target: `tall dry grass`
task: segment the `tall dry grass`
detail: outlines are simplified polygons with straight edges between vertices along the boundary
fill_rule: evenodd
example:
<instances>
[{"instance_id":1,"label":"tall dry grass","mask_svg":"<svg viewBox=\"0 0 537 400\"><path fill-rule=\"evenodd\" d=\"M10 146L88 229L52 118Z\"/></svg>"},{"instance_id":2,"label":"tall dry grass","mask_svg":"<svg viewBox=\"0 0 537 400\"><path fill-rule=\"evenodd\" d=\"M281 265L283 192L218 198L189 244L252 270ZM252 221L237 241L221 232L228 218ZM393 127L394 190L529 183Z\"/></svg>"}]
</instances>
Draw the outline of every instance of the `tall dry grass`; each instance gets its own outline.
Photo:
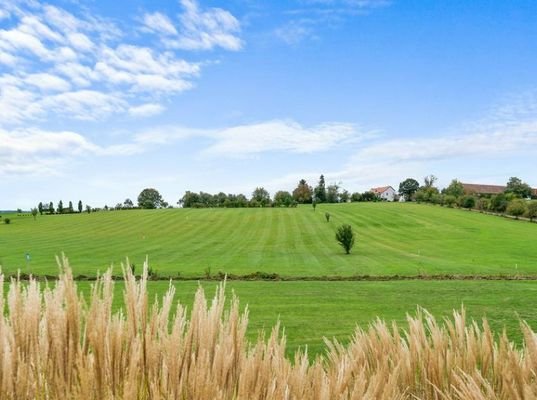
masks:
<instances>
[{"instance_id":1,"label":"tall dry grass","mask_svg":"<svg viewBox=\"0 0 537 400\"><path fill-rule=\"evenodd\" d=\"M147 264L141 279L137 279L125 268L124 312L112 313L113 282L109 271L94 284L89 302L85 303L78 292L66 259L62 259L63 274L53 287L42 289L34 279L24 284L16 280L10 281L8 293L4 294L3 276L0 276L0 307L5 311L0 321L0 399L320 399L537 399L536 367L537 363L537 337L526 324L522 324L526 344L520 351L504 335L496 343L488 324L466 323L464 312L454 313L454 319L440 323L424 311L408 319L408 328L404 333L394 324L390 325L378 320L366 330L357 329L349 345L326 340L327 354L310 363L307 354L298 352L291 361L285 357L285 340L276 324L269 337L250 344L245 340L248 312L240 313L237 299L233 298L229 307L225 308L224 288L220 285L212 302L208 303L201 288L197 292L190 318L181 305L172 316L173 285L159 303L149 304L147 289Z\"/></svg>"}]
</instances>

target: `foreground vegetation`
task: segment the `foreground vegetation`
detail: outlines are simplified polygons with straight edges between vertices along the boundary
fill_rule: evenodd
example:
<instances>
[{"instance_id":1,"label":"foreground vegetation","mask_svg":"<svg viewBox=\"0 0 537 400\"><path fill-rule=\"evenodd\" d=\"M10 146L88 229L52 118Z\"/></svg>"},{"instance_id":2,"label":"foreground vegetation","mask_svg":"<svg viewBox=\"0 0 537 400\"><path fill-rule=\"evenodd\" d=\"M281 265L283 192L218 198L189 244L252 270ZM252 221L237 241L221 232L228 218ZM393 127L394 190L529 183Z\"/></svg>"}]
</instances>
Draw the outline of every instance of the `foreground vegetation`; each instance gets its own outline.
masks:
<instances>
[{"instance_id":1,"label":"foreground vegetation","mask_svg":"<svg viewBox=\"0 0 537 400\"><path fill-rule=\"evenodd\" d=\"M174 291L172 286L160 303L150 307L147 290L147 267L138 282L127 267L124 297L124 313L112 313L113 283L109 272L95 284L87 308L80 298L67 263L63 260L65 273L53 288L42 291L35 280L25 285L15 281L10 284L7 300L7 313L0 318L0 397L7 399L107 399L167 399L178 398L201 399L330 399L334 398L377 399L523 399L537 397L537 335L523 323L524 347L520 351L503 336L497 343L488 325L467 324L464 313L455 313L453 319L441 325L425 311L408 320L408 330L402 335L397 326L376 322L366 330L357 329L349 345L327 340L327 354L310 363L307 353L297 352L291 361L285 355L285 340L276 325L268 338L249 343L245 338L248 319L247 312L241 314L235 298L226 312L224 290L220 289L209 306L201 289L197 292L190 318L181 305L171 316ZM4 308L4 294L0 293L0 306Z\"/></svg>"},{"instance_id":2,"label":"foreground vegetation","mask_svg":"<svg viewBox=\"0 0 537 400\"><path fill-rule=\"evenodd\" d=\"M104 271L112 264L117 266L127 255L138 270L148 254L154 272L162 276L178 277L213 275L219 273L248 274L259 271L293 277L310 276L393 275L443 274L514 275L537 274L537 250L534 245L537 234L537 224L511 220L454 209L405 203L355 203L351 204L319 204L315 212L310 205L296 208L136 210L64 215L28 216L13 216L11 225L0 224L0 263L5 273L12 273L17 271L56 275L55 255L65 252L73 262L75 274L94 275L98 270ZM335 239L335 229L342 224L350 224L357 236L351 255L345 255ZM325 211L331 215L330 222L326 222Z\"/></svg>"}]
</instances>

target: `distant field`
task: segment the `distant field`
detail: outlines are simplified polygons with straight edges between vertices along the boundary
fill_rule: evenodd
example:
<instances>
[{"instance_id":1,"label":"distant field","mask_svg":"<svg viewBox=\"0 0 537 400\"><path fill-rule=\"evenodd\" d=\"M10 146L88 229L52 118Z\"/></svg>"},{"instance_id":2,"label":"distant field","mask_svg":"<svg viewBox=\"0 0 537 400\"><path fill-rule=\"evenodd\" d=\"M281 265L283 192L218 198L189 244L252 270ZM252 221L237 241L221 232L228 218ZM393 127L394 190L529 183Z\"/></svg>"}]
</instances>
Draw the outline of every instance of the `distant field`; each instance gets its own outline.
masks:
<instances>
[{"instance_id":1,"label":"distant field","mask_svg":"<svg viewBox=\"0 0 537 400\"><path fill-rule=\"evenodd\" d=\"M97 270L103 271L112 264L118 266L127 257L139 268L147 254L152 268L162 275L200 276L209 271L243 274L259 271L287 276L358 275L475 274L537 274L537 224L512 220L470 212L427 205L376 203L356 203L337 205L319 205L315 213L310 205L291 209L188 209L119 211L84 214L39 216L35 222L32 217L11 215L11 225L0 224L0 262L4 272L25 271L41 274L57 274L54 255L65 251L76 274L94 275ZM358 236L352 255L346 256L334 239L334 230L341 223L351 223ZM326 211L333 216L328 224L324 217ZM27 252L32 258L28 264L24 258Z\"/></svg>"},{"instance_id":2,"label":"distant field","mask_svg":"<svg viewBox=\"0 0 537 400\"><path fill-rule=\"evenodd\" d=\"M537 282L455 281L401 281L395 282L227 282L228 300L232 290L239 296L241 308L248 304L250 316L248 336L253 340L257 337L257 332L263 327L268 334L279 318L287 336L289 354L298 348L307 345L312 354L320 354L324 349L323 336L346 341L353 334L356 324L364 328L378 317L387 321L395 320L405 326L405 313L415 314L418 305L427 308L436 318L451 317L453 309L459 309L463 303L469 316L480 322L483 316L487 317L494 331L499 335L505 327L510 338L520 344L521 340L519 320L526 320L535 331L537 327ZM198 284L194 282L174 282L176 290L176 300L190 308ZM151 302L157 296L161 297L168 288L168 282L148 282ZM213 298L217 283L206 281L203 285L207 298ZM122 300L123 284L119 282L115 284L116 292L115 303L118 308ZM79 287L83 290L88 290L89 282L78 282Z\"/></svg>"}]
</instances>

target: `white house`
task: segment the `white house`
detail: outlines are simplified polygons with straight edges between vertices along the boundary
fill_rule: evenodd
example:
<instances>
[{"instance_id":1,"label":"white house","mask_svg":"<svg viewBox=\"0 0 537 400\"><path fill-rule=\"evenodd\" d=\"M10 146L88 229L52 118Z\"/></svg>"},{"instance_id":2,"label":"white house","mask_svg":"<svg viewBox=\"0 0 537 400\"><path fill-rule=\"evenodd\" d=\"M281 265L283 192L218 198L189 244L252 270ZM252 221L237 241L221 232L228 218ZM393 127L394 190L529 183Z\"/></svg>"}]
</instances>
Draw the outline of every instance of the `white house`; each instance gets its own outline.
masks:
<instances>
[{"instance_id":1,"label":"white house","mask_svg":"<svg viewBox=\"0 0 537 400\"><path fill-rule=\"evenodd\" d=\"M382 200L393 202L396 198L396 191L390 186L384 186L386 187L382 187L372 188L371 190L376 196Z\"/></svg>"}]
</instances>

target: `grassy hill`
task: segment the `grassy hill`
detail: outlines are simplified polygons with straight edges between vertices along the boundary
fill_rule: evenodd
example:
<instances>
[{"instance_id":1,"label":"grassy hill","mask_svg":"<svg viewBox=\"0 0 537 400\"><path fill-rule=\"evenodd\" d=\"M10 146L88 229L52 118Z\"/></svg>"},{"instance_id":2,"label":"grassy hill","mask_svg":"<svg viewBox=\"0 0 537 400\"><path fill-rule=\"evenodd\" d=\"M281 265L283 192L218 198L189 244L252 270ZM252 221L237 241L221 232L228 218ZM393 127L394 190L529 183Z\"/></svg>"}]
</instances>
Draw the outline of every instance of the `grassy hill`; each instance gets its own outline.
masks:
<instances>
[{"instance_id":1,"label":"grassy hill","mask_svg":"<svg viewBox=\"0 0 537 400\"><path fill-rule=\"evenodd\" d=\"M152 267L162 275L200 276L207 271L243 274L259 271L287 276L429 274L537 274L537 225L459 210L424 205L391 203L357 203L337 205L320 205L315 212L309 205L292 209L187 209L115 211L83 214L40 216L35 220L30 216L13 216L11 225L0 224L0 263L5 273L20 270L41 274L56 274L55 255L65 251L76 274L92 274L113 264L117 265L127 257L138 267L148 255ZM351 223L358 236L352 255L345 255L334 239L335 228L342 223ZM324 212L329 212L332 217L329 223L325 221ZM28 264L24 258L27 252L32 258Z\"/></svg>"}]
</instances>

